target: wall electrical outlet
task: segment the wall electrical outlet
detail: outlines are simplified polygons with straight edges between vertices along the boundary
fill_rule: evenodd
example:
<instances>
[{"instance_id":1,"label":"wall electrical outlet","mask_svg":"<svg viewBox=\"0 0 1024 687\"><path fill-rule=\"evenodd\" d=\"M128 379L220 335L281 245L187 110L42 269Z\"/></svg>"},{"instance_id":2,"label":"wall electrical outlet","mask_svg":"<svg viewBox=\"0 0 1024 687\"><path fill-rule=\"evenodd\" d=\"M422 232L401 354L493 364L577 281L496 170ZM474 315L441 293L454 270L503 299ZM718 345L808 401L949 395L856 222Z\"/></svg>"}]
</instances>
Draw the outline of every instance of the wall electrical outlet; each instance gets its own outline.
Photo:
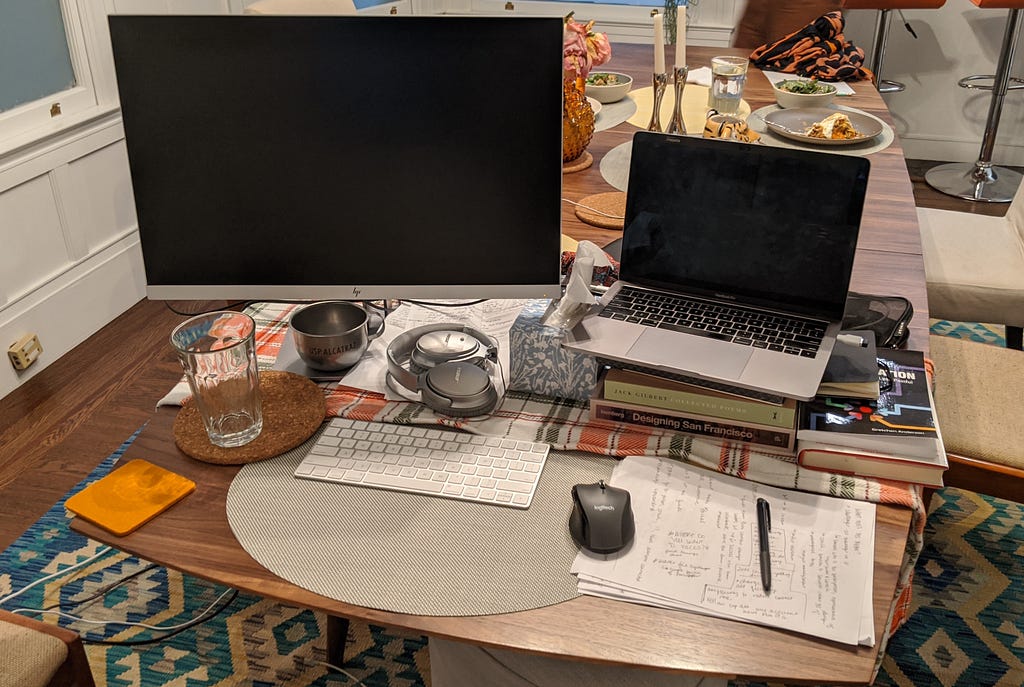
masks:
<instances>
[{"instance_id":1,"label":"wall electrical outlet","mask_svg":"<svg viewBox=\"0 0 1024 687\"><path fill-rule=\"evenodd\" d=\"M12 365L15 370L26 370L39 356L43 350L37 335L32 333L23 336L11 345L8 349L8 355Z\"/></svg>"}]
</instances>

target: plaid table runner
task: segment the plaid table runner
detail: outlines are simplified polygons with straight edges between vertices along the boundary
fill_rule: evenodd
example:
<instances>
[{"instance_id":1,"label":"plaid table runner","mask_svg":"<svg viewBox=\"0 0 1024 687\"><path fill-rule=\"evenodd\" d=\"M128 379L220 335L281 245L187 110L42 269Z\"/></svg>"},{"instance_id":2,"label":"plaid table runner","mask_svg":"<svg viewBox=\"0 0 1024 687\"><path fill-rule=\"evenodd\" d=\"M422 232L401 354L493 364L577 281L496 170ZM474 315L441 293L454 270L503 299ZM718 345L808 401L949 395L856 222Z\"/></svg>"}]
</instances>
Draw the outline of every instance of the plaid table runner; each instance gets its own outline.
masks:
<instances>
[{"instance_id":1,"label":"plaid table runner","mask_svg":"<svg viewBox=\"0 0 1024 687\"><path fill-rule=\"evenodd\" d=\"M909 609L912 574L922 546L926 511L920 486L802 469L794 457L764 452L747 444L711 440L663 430L590 421L587 403L520 392L508 392L497 409L485 418L452 418L437 414L422 404L405 401L388 401L383 394L356 389L334 382L320 384L325 396L328 415L405 424L437 424L469 431L547 443L557 450L580 451L609 456L647 455L670 457L722 473L775 486L910 508L913 516L887 630L881 640L880 661L890 634L904 623ZM288 332L288 318L298 305L257 302L246 310L257 322L256 347L261 368L272 367Z\"/></svg>"}]
</instances>

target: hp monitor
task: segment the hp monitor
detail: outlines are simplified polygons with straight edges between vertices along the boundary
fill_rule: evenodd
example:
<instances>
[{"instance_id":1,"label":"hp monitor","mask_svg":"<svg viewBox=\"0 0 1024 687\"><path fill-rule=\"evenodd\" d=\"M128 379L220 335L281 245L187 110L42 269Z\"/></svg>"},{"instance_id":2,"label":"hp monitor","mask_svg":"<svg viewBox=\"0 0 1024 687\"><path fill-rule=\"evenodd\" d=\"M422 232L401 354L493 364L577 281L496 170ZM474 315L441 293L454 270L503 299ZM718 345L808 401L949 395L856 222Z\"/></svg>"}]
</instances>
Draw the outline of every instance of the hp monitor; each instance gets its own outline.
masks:
<instances>
[{"instance_id":1,"label":"hp monitor","mask_svg":"<svg viewBox=\"0 0 1024 687\"><path fill-rule=\"evenodd\" d=\"M149 297L157 299L327 299L505 297L557 296L559 280L561 170L562 22L560 18L236 16L110 16L110 28Z\"/></svg>"}]
</instances>

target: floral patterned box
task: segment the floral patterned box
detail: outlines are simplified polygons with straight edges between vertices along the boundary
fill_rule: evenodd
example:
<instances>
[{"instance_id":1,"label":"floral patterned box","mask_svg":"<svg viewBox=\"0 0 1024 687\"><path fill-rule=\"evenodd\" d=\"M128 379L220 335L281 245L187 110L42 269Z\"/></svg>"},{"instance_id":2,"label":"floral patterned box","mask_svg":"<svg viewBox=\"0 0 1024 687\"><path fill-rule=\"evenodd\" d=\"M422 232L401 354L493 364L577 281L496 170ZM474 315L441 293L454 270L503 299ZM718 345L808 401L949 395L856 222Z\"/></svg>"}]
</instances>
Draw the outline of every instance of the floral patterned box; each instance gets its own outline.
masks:
<instances>
[{"instance_id":1,"label":"floral patterned box","mask_svg":"<svg viewBox=\"0 0 1024 687\"><path fill-rule=\"evenodd\" d=\"M525 391L553 397L589 400L597 380L598 366L595 358L562 348L564 332L558 328L542 325L541 320L550 302L547 298L529 301L510 328L510 360L509 389L515 391Z\"/></svg>"}]
</instances>

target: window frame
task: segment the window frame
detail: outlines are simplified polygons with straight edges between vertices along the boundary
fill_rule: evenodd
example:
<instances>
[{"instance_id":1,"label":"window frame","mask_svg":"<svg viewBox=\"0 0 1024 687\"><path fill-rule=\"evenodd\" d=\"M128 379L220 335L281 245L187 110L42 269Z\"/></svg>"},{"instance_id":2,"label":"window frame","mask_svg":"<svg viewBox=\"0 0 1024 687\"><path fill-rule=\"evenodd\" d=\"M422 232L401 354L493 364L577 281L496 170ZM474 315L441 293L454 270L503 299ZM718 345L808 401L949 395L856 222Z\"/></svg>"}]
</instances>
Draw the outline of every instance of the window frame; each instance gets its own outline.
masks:
<instances>
[{"instance_id":1,"label":"window frame","mask_svg":"<svg viewBox=\"0 0 1024 687\"><path fill-rule=\"evenodd\" d=\"M116 108L116 91L112 75L105 75L101 66L110 56L106 19L111 9L110 0L61 0L60 4L70 58L76 84L72 87L15 107L0 113L0 155L59 132ZM54 106L59 106L59 114L51 113Z\"/></svg>"}]
</instances>

